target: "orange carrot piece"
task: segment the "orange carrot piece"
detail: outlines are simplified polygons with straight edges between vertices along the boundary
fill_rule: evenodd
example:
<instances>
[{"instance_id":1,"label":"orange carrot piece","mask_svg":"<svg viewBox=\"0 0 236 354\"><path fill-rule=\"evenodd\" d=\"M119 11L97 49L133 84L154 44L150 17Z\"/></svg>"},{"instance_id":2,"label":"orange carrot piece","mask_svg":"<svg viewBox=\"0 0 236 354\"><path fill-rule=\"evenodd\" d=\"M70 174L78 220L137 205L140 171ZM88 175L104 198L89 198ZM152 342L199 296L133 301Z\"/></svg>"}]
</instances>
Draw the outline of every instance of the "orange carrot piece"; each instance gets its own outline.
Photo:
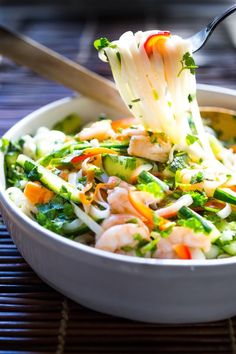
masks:
<instances>
[{"instance_id":1,"label":"orange carrot piece","mask_svg":"<svg viewBox=\"0 0 236 354\"><path fill-rule=\"evenodd\" d=\"M31 203L35 205L36 204L43 204L47 203L53 198L54 194L54 193L45 187L43 186L38 182L33 182L29 181L26 185L24 190L24 194Z\"/></svg>"},{"instance_id":2,"label":"orange carrot piece","mask_svg":"<svg viewBox=\"0 0 236 354\"><path fill-rule=\"evenodd\" d=\"M138 197L137 192L133 191L129 191L128 197L130 202L135 209L146 219L151 227L153 227L153 211L148 207L141 201L140 201Z\"/></svg>"},{"instance_id":3,"label":"orange carrot piece","mask_svg":"<svg viewBox=\"0 0 236 354\"><path fill-rule=\"evenodd\" d=\"M155 46L159 49L157 50L162 53L163 49L163 45L168 37L171 35L169 31L160 31L156 34L154 34L149 36L144 44L144 47L147 54L149 56L153 53L153 49Z\"/></svg>"},{"instance_id":4,"label":"orange carrot piece","mask_svg":"<svg viewBox=\"0 0 236 354\"><path fill-rule=\"evenodd\" d=\"M190 251L188 246L181 244L176 244L178 245L174 245L173 248L177 255L180 259L192 259Z\"/></svg>"}]
</instances>

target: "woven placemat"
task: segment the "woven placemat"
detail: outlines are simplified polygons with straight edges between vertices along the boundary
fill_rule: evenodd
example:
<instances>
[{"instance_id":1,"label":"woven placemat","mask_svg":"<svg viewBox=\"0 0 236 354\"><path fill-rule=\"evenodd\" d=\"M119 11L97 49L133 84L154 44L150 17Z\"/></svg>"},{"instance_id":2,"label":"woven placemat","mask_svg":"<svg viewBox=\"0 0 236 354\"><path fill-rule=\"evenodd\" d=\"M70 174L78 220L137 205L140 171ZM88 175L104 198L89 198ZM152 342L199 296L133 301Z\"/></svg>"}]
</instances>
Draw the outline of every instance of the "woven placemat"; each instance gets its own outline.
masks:
<instances>
[{"instance_id":1,"label":"woven placemat","mask_svg":"<svg viewBox=\"0 0 236 354\"><path fill-rule=\"evenodd\" d=\"M139 323L97 313L74 303L55 291L40 280L17 251L3 222L0 219L0 354L32 353L128 353L207 353L236 353L235 336L235 318L215 323L193 325L156 325ZM166 19L164 23L158 23L152 18L125 20L118 19L89 21L64 19L57 18L55 9L51 10L55 16L54 20L42 17L43 9L39 19L28 11L23 11L18 15L14 8L0 12L0 22L11 23L11 12L17 20L12 24L16 29L105 76L110 75L107 65L99 61L92 45L94 38L105 35L109 38L115 38L128 28L133 30L155 28L171 29L187 37L201 26L201 21L185 24L184 29L180 14L174 13L171 21ZM73 95L71 91L61 86L43 79L24 68L20 68L4 58L0 66L0 135L18 120L39 107L60 98ZM209 46L197 55L197 61L201 66L197 78L201 82L236 88L235 52L223 26L214 36ZM209 19L214 11L209 10ZM219 51L219 46L224 46L224 50Z\"/></svg>"}]
</instances>

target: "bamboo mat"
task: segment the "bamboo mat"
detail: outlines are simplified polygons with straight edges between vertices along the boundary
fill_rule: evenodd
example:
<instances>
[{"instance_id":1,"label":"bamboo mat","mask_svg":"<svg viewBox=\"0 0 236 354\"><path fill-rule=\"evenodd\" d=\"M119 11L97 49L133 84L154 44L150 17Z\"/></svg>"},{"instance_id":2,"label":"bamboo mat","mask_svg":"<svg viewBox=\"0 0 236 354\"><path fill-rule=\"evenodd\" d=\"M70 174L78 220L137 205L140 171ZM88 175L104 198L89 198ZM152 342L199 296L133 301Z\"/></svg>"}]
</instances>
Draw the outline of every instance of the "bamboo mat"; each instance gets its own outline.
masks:
<instances>
[{"instance_id":1,"label":"bamboo mat","mask_svg":"<svg viewBox=\"0 0 236 354\"><path fill-rule=\"evenodd\" d=\"M138 353L207 353L236 353L235 334L236 318L215 323L192 325L159 325L139 323L97 313L72 302L49 287L40 280L17 251L4 224L0 218L0 354L32 353L110 353ZM155 28L171 29L187 37L201 26L200 21L183 26L181 19L173 21L167 20L163 24L157 23L151 18L131 20L93 21L92 22L63 20L56 18L54 20L42 19L31 21L29 14L24 19L18 19L13 25L16 29L105 76L109 76L109 71L106 65L100 62L92 45L94 38L104 35L110 38L115 38L128 28L133 30ZM18 120L39 107L60 98L73 95L71 91L61 86L43 79L24 68L20 68L4 58L0 66L0 135ZM213 37L209 46L197 55L197 61L201 67L198 74L198 81L211 84L216 84L236 88L235 50L223 25ZM5 17L0 12L0 21L8 23L10 19L9 10Z\"/></svg>"}]
</instances>

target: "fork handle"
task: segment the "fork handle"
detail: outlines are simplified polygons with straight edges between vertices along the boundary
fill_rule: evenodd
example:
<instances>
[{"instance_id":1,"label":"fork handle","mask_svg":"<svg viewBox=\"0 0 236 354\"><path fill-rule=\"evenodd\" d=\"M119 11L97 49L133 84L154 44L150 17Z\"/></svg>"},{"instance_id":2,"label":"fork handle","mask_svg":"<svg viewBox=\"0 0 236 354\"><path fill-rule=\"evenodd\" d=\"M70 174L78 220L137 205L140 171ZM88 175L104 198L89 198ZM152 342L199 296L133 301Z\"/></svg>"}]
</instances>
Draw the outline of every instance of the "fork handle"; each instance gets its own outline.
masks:
<instances>
[{"instance_id":1,"label":"fork handle","mask_svg":"<svg viewBox=\"0 0 236 354\"><path fill-rule=\"evenodd\" d=\"M218 16L217 16L210 22L206 28L206 33L209 35L215 28L215 27L227 17L231 14L236 11L236 4L233 5L225 11L222 15Z\"/></svg>"}]
</instances>

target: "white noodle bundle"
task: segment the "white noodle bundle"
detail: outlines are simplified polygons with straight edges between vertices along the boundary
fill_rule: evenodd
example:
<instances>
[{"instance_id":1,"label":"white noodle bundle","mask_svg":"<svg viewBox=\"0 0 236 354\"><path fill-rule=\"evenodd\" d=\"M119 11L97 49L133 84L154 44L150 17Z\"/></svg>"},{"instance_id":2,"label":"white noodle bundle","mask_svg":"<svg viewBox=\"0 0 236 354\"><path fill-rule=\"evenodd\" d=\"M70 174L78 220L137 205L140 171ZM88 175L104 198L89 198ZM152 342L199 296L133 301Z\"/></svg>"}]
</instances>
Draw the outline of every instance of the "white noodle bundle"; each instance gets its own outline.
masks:
<instances>
[{"instance_id":1,"label":"white noodle bundle","mask_svg":"<svg viewBox=\"0 0 236 354\"><path fill-rule=\"evenodd\" d=\"M121 95L127 106L135 117L141 119L146 128L154 132L163 132L171 139L172 143L193 154L195 149L198 156L207 156L207 158L214 157L209 142L202 123L198 106L196 99L196 82L194 72L187 68L183 70L183 58L186 53L192 56L190 42L175 35L168 36L162 44L161 51L157 45L153 45L151 56L146 52L145 45L148 38L153 35L158 35L159 31L138 32L134 34L130 31L123 34L120 39L103 49L109 61L116 84ZM186 142L186 137L192 134L188 120L190 113L192 114L192 120L196 129L196 133L202 143L196 142L191 148Z\"/></svg>"}]
</instances>

